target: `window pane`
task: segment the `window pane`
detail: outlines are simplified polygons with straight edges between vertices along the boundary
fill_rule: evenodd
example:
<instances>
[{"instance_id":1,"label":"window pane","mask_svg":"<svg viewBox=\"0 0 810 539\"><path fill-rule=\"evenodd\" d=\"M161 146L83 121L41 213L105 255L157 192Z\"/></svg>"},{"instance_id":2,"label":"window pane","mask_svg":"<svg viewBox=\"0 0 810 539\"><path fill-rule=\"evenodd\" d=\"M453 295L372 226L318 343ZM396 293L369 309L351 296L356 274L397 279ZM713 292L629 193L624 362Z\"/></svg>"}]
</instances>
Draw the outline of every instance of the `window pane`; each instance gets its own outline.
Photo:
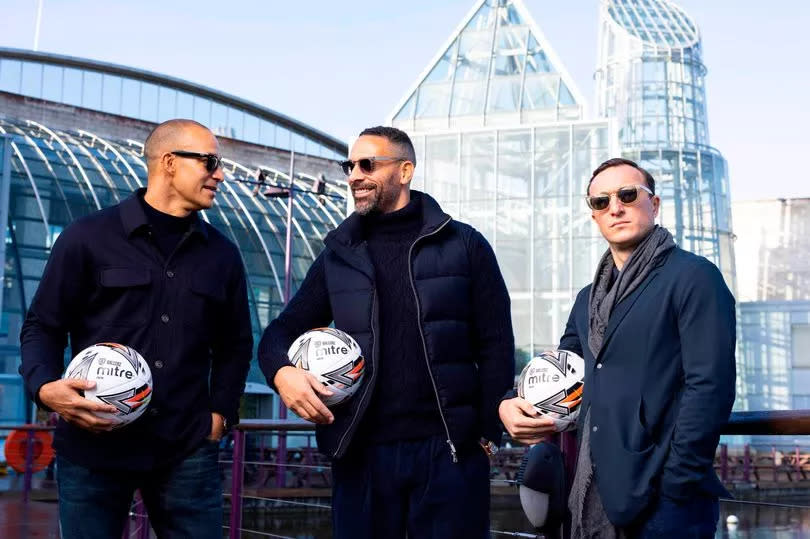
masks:
<instances>
[{"instance_id":1,"label":"window pane","mask_svg":"<svg viewBox=\"0 0 810 539\"><path fill-rule=\"evenodd\" d=\"M263 119L260 124L260 143L267 146L276 146L276 125L269 122Z\"/></svg>"},{"instance_id":2,"label":"window pane","mask_svg":"<svg viewBox=\"0 0 810 539\"><path fill-rule=\"evenodd\" d=\"M147 121L156 122L157 120L158 106L158 88L156 85L148 83L142 83L141 94L140 112L139 117Z\"/></svg>"},{"instance_id":3,"label":"window pane","mask_svg":"<svg viewBox=\"0 0 810 539\"><path fill-rule=\"evenodd\" d=\"M120 77L105 74L103 78L103 85L102 108L103 111L115 114L119 114L121 109L121 103L122 81Z\"/></svg>"},{"instance_id":4,"label":"window pane","mask_svg":"<svg viewBox=\"0 0 810 539\"><path fill-rule=\"evenodd\" d=\"M49 65L45 65L43 72L43 93L42 98L47 100L56 101L62 101L62 88L63 68Z\"/></svg>"},{"instance_id":5,"label":"window pane","mask_svg":"<svg viewBox=\"0 0 810 539\"><path fill-rule=\"evenodd\" d=\"M42 93L42 64L29 62L24 62L22 68L22 75L21 92L23 95L40 98Z\"/></svg>"},{"instance_id":6,"label":"window pane","mask_svg":"<svg viewBox=\"0 0 810 539\"><path fill-rule=\"evenodd\" d=\"M198 122L209 127L211 116L211 102L204 98L194 96L194 100L193 119Z\"/></svg>"},{"instance_id":7,"label":"window pane","mask_svg":"<svg viewBox=\"0 0 810 539\"><path fill-rule=\"evenodd\" d=\"M12 60L3 59L0 63L0 90L13 93L17 93L20 91L21 75L21 62Z\"/></svg>"},{"instance_id":8,"label":"window pane","mask_svg":"<svg viewBox=\"0 0 810 539\"><path fill-rule=\"evenodd\" d=\"M176 110L177 118L189 119L193 118L193 111L194 105L193 96L184 92L178 92L177 97L177 106Z\"/></svg>"},{"instance_id":9,"label":"window pane","mask_svg":"<svg viewBox=\"0 0 810 539\"><path fill-rule=\"evenodd\" d=\"M293 148L295 152L300 153L306 153L307 146L306 139L302 136L298 134L293 134L293 144L294 144Z\"/></svg>"},{"instance_id":10,"label":"window pane","mask_svg":"<svg viewBox=\"0 0 810 539\"><path fill-rule=\"evenodd\" d=\"M228 137L241 140L243 139L243 124L245 116L243 112L232 108L228 109Z\"/></svg>"},{"instance_id":11,"label":"window pane","mask_svg":"<svg viewBox=\"0 0 810 539\"><path fill-rule=\"evenodd\" d=\"M290 149L291 139L291 135L290 131L284 128L277 126L276 131L276 135L275 146L278 148L288 150Z\"/></svg>"},{"instance_id":12,"label":"window pane","mask_svg":"<svg viewBox=\"0 0 810 539\"><path fill-rule=\"evenodd\" d=\"M158 121L162 122L167 120L176 118L176 106L177 92L172 89L164 87L159 87L159 98Z\"/></svg>"},{"instance_id":13,"label":"window pane","mask_svg":"<svg viewBox=\"0 0 810 539\"><path fill-rule=\"evenodd\" d=\"M217 135L228 136L227 125L227 117L228 111L226 106L219 103L213 102L211 109L211 118L210 125L206 126Z\"/></svg>"},{"instance_id":14,"label":"window pane","mask_svg":"<svg viewBox=\"0 0 810 539\"><path fill-rule=\"evenodd\" d=\"M244 130L243 137L246 141L254 143L259 143L259 119L252 115L246 114L244 121Z\"/></svg>"},{"instance_id":15,"label":"window pane","mask_svg":"<svg viewBox=\"0 0 810 539\"><path fill-rule=\"evenodd\" d=\"M86 71L84 73L82 107L101 110L102 79L102 75L96 72Z\"/></svg>"},{"instance_id":16,"label":"window pane","mask_svg":"<svg viewBox=\"0 0 810 539\"><path fill-rule=\"evenodd\" d=\"M136 118L139 117L140 103L140 97L141 83L131 79L123 79L122 90L122 95L121 114L125 116Z\"/></svg>"},{"instance_id":17,"label":"window pane","mask_svg":"<svg viewBox=\"0 0 810 539\"><path fill-rule=\"evenodd\" d=\"M77 106L81 106L82 100L82 88L83 80L82 73L80 70L69 68L65 68L64 73L63 100L65 103Z\"/></svg>"}]
</instances>

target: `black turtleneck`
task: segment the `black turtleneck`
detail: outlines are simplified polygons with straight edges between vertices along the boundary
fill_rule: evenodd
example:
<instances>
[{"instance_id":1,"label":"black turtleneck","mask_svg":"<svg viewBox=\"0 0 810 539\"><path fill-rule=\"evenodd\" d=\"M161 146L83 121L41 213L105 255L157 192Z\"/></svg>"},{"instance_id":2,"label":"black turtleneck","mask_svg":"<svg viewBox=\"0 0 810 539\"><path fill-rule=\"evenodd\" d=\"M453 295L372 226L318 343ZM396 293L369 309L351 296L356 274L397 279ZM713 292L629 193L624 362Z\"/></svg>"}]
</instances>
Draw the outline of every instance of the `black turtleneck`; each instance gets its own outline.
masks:
<instances>
[{"instance_id":1,"label":"black turtleneck","mask_svg":"<svg viewBox=\"0 0 810 539\"><path fill-rule=\"evenodd\" d=\"M185 217L178 217L164 213L152 207L144 198L140 197L139 199L142 205L151 229L153 239L158 248L165 258L168 258L177 246L185 233L187 232L194 218L193 213Z\"/></svg>"},{"instance_id":2,"label":"black turtleneck","mask_svg":"<svg viewBox=\"0 0 810 539\"><path fill-rule=\"evenodd\" d=\"M380 353L377 378L371 401L361 422L356 440L362 443L378 443L421 438L444 433L419 331L416 301L410 278L409 249L419 235L422 224L422 206L418 199L413 198L408 205L397 211L385 214L373 213L362 218L365 239L375 270L375 281L379 305Z\"/></svg>"}]
</instances>

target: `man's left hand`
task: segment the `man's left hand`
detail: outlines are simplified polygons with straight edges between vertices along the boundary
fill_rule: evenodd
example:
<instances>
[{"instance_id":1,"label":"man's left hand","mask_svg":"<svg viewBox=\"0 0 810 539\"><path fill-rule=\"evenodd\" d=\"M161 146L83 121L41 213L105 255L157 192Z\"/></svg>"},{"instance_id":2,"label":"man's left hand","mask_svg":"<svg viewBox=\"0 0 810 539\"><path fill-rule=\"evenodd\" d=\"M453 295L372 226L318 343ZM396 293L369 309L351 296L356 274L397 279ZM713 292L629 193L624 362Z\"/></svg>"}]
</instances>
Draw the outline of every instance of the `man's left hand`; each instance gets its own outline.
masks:
<instances>
[{"instance_id":1,"label":"man's left hand","mask_svg":"<svg viewBox=\"0 0 810 539\"><path fill-rule=\"evenodd\" d=\"M519 397L514 398L503 400L499 406L499 415L503 423L513 440L529 445L536 444L555 432L554 420L540 414L538 410L529 402Z\"/></svg>"},{"instance_id":2,"label":"man's left hand","mask_svg":"<svg viewBox=\"0 0 810 539\"><path fill-rule=\"evenodd\" d=\"M212 412L212 429L208 439L215 441L220 441L225 434L225 418L220 414L216 412Z\"/></svg>"}]
</instances>

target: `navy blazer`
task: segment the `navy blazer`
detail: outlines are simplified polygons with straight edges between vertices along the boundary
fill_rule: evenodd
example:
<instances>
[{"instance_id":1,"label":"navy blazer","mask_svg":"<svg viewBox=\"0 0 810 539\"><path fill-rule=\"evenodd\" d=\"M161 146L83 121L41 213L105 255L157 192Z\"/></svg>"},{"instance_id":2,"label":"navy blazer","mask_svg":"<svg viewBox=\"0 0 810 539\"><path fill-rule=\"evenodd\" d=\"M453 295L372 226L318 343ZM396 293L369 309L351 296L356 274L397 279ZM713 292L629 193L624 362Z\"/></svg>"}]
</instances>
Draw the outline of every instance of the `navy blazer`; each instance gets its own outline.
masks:
<instances>
[{"instance_id":1,"label":"navy blazer","mask_svg":"<svg viewBox=\"0 0 810 539\"><path fill-rule=\"evenodd\" d=\"M675 247L629 296L613 307L600 354L595 358L587 345L590 284L578 294L559 347L582 355L586 367L582 410L591 409L591 453L597 487L607 515L614 524L624 526L632 522L656 495L662 495L677 500L684 500L700 492L715 496L729 496L712 469L721 428L728 420L735 396L735 301L717 267L706 259ZM585 415L580 415L580 428Z\"/></svg>"}]
</instances>

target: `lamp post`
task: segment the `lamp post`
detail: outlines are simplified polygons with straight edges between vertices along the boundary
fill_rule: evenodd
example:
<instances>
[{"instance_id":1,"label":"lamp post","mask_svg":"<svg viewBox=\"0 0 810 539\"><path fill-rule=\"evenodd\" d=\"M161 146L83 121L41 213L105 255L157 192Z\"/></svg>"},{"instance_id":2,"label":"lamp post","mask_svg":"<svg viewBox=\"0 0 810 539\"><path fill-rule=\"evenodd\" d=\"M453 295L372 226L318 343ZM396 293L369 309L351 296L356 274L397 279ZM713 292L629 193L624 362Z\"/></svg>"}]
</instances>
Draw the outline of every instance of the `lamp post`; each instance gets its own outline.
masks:
<instances>
[{"instance_id":1,"label":"lamp post","mask_svg":"<svg viewBox=\"0 0 810 539\"><path fill-rule=\"evenodd\" d=\"M294 175L295 151L290 152L289 186L287 188L270 186L263 193L266 198L287 198L286 232L285 247L284 280L284 293L283 302L285 306L289 303L291 291L291 254L292 232L292 220L294 197ZM286 432L281 431L278 436L277 459L277 473L276 486L282 489L285 485L287 452L286 447ZM278 419L287 419L287 409L279 394L278 403Z\"/></svg>"},{"instance_id":2,"label":"lamp post","mask_svg":"<svg viewBox=\"0 0 810 539\"><path fill-rule=\"evenodd\" d=\"M317 195L322 204L324 197L331 197L335 195L326 194L326 178L324 174L315 179L311 190L296 188L294 184L295 172L295 154L293 150L290 154L289 185L285 186L269 185L265 186L266 177L263 170L258 170L258 182L254 194L260 192L267 198L287 198L284 277L284 291L283 302L285 306L289 303L291 296L292 228L292 220L295 191ZM279 468L276 483L277 487L283 488L285 483L285 465L287 456L286 445L286 430L278 433L277 463ZM279 396L278 411L278 419L287 419L287 408Z\"/></svg>"}]
</instances>

